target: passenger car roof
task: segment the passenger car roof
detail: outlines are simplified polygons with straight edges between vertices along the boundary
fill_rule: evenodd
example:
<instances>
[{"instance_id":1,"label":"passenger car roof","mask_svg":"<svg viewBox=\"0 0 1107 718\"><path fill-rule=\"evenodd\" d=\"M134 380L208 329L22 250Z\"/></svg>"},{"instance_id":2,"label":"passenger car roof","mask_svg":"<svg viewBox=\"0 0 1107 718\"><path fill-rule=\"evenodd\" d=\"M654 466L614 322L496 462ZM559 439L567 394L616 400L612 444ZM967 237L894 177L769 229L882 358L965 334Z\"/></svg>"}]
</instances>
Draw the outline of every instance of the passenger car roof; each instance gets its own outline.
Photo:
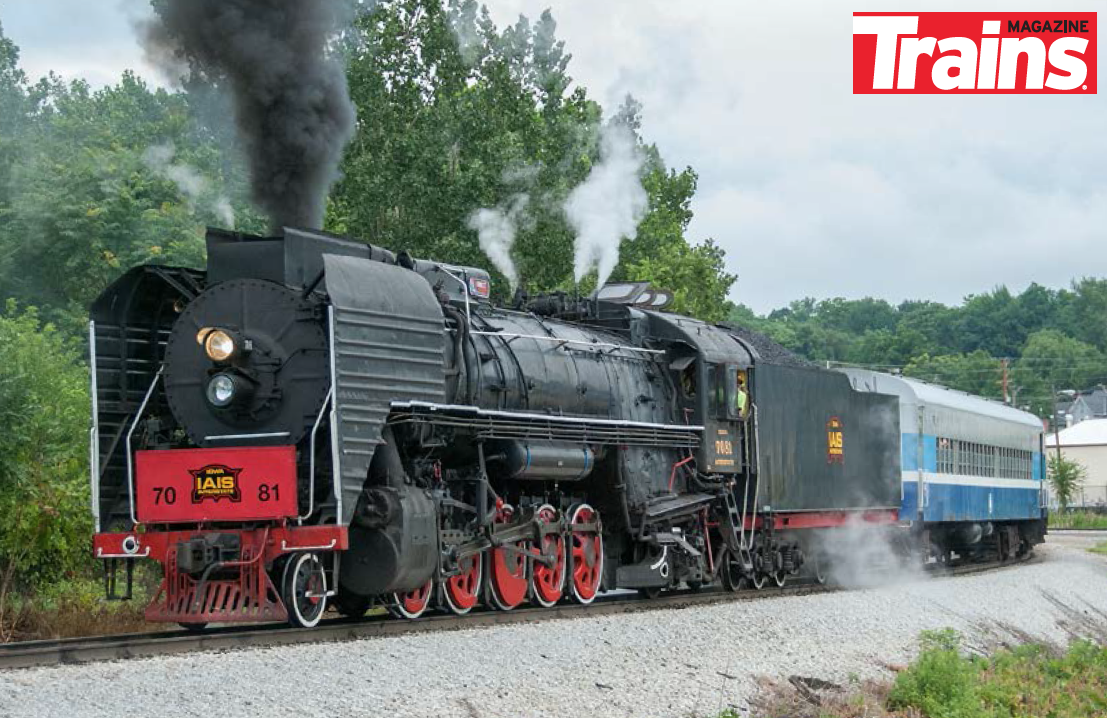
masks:
<instances>
[{"instance_id":1,"label":"passenger car roof","mask_svg":"<svg viewBox=\"0 0 1107 718\"><path fill-rule=\"evenodd\" d=\"M849 377L856 390L895 394L910 402L962 411L1039 429L1043 428L1042 421L1035 415L992 400L916 379L856 368L839 369Z\"/></svg>"}]
</instances>

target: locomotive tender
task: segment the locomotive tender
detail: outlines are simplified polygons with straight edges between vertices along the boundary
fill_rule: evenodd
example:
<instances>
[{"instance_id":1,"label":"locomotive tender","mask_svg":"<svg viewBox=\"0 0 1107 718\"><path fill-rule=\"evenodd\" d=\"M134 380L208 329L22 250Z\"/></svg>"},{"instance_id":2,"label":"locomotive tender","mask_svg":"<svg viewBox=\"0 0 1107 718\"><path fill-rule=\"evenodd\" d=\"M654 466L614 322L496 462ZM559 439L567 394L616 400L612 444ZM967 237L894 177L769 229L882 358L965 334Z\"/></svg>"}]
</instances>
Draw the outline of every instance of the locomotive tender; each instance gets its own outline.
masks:
<instances>
[{"instance_id":1,"label":"locomotive tender","mask_svg":"<svg viewBox=\"0 0 1107 718\"><path fill-rule=\"evenodd\" d=\"M487 272L451 266L316 232L288 229L273 238L209 231L207 271L146 265L127 272L95 301L90 324L93 409L91 456L96 555L108 562L110 593L120 561L127 567L128 596L134 558L159 561L164 577L146 617L198 628L209 622L285 620L304 627L317 624L329 603L346 615L361 615L375 601L410 619L436 604L462 614L481 604L507 611L526 602L548 607L564 599L590 603L600 591L627 587L647 593L720 581L731 590L782 583L803 571L821 579L834 556L826 555L825 534L851 527L900 527L908 453L901 445L901 402L896 393L799 361L758 335L661 311L670 297L641 283L607 285L589 300L557 294L518 299L513 309L492 305ZM1024 550L1040 536L1041 503L998 533L984 520L977 531L926 533L921 514L910 532L936 555L994 545L1003 550Z\"/></svg>"}]
</instances>

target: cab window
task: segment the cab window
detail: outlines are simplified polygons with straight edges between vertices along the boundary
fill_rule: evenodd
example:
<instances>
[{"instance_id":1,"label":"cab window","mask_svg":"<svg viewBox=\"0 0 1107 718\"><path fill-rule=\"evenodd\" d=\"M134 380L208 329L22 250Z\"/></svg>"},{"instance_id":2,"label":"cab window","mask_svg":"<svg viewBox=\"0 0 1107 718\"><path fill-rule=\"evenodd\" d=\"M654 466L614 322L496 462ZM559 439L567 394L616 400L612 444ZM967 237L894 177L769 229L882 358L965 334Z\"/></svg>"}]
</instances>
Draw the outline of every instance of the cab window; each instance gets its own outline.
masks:
<instances>
[{"instance_id":1,"label":"cab window","mask_svg":"<svg viewBox=\"0 0 1107 718\"><path fill-rule=\"evenodd\" d=\"M721 365L708 367L708 384L711 388L709 410L711 415L718 419L737 421L745 419L747 414L749 403L748 389L745 385L745 374L735 365Z\"/></svg>"}]
</instances>

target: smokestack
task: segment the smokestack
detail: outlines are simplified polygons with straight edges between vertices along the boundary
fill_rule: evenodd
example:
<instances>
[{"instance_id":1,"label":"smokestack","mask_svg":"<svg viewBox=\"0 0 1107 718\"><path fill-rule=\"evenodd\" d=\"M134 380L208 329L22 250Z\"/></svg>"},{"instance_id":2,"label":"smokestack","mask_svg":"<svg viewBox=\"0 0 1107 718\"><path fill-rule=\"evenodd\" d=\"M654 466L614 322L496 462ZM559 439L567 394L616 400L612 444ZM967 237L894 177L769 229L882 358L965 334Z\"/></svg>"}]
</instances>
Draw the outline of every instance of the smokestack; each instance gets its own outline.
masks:
<instances>
[{"instance_id":1,"label":"smokestack","mask_svg":"<svg viewBox=\"0 0 1107 718\"><path fill-rule=\"evenodd\" d=\"M249 164L253 200L270 218L273 227L295 226L318 230L323 224L326 196L337 177L342 154L354 131L355 111L350 99L343 67L328 55L328 43L349 18L349 4L341 0L167 0L154 20L142 28L148 56L170 74L182 79L198 71L228 91L232 97L237 131Z\"/></svg>"}]
</instances>

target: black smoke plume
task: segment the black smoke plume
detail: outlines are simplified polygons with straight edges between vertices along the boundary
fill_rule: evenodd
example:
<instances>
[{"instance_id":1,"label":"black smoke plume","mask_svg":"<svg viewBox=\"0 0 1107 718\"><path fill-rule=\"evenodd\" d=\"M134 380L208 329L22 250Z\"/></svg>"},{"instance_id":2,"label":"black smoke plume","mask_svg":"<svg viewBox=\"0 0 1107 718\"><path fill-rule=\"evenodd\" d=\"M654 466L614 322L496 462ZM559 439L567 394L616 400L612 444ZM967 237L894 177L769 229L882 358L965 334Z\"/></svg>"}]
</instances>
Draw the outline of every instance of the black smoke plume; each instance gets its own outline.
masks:
<instances>
[{"instance_id":1,"label":"black smoke plume","mask_svg":"<svg viewBox=\"0 0 1107 718\"><path fill-rule=\"evenodd\" d=\"M349 0L162 0L155 19L142 28L147 52L163 69L183 79L202 77L225 88L232 97L236 128L250 167L252 196L256 204L267 213L274 227L291 226L322 228L327 192L337 177L342 153L354 131L355 115L342 66L331 57L327 47L349 17Z\"/></svg>"}]
</instances>

